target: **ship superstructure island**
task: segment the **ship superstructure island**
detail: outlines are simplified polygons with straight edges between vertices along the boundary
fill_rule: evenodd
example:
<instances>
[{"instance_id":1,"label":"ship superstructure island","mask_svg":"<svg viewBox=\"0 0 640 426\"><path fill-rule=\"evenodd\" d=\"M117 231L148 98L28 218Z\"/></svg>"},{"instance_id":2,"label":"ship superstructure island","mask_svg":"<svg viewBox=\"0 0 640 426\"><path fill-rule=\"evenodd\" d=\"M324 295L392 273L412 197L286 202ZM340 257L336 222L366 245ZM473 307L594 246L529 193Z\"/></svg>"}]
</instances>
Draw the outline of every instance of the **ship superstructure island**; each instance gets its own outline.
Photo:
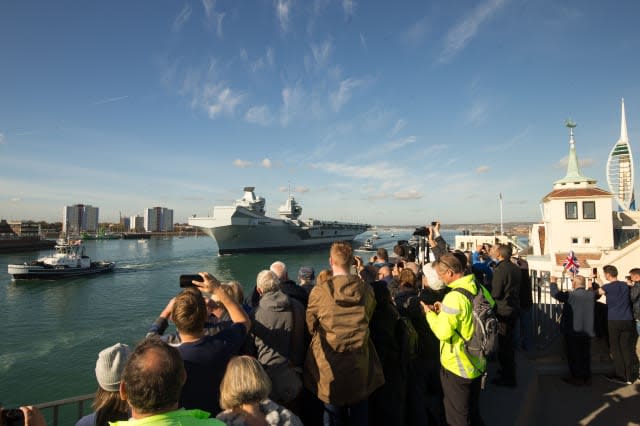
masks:
<instances>
[{"instance_id":1,"label":"ship superstructure island","mask_svg":"<svg viewBox=\"0 0 640 426\"><path fill-rule=\"evenodd\" d=\"M215 206L211 217L192 217L187 221L190 225L195 226L216 240L220 254L224 254L272 249L281 249L297 247L306 247L327 245L339 240L350 241L368 229L370 225L364 224L314 220L316 219L300 220L302 208L290 193L285 203L278 210L279 218L273 218L266 216L265 207L265 198L255 196L254 187L245 187L243 197L235 202L230 206Z\"/></svg>"}]
</instances>

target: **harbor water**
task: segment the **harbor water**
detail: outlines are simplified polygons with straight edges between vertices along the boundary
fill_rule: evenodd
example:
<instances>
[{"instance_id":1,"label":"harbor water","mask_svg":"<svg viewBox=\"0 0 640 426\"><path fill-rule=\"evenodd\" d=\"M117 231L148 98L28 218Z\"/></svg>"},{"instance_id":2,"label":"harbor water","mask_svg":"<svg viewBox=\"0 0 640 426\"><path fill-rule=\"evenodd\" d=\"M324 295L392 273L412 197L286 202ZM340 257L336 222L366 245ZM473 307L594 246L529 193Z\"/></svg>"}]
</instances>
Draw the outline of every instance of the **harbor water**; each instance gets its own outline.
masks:
<instances>
[{"instance_id":1,"label":"harbor water","mask_svg":"<svg viewBox=\"0 0 640 426\"><path fill-rule=\"evenodd\" d=\"M247 292L254 286L257 273L278 259L286 262L293 280L300 266L313 266L316 272L328 268L328 248L218 256L215 241L207 237L186 237L182 238L152 238L144 243L133 240L98 240L85 242L86 252L94 260L113 260L117 262L116 271L107 274L52 281L26 280L13 282L6 272L8 264L25 262L48 253L0 254L0 388L0 402L6 407L41 403L94 392L97 386L93 372L99 350L118 342L134 345L143 338L148 328L170 299L180 291L178 279L180 274L208 271L223 281L234 279L240 281ZM375 245L391 250L398 239L410 239L411 231L405 230L391 237L389 232L379 232L381 239ZM354 247L359 246L372 233L364 233L354 241ZM444 231L443 236L452 245L455 233ZM374 253L360 253L365 259Z\"/></svg>"}]
</instances>

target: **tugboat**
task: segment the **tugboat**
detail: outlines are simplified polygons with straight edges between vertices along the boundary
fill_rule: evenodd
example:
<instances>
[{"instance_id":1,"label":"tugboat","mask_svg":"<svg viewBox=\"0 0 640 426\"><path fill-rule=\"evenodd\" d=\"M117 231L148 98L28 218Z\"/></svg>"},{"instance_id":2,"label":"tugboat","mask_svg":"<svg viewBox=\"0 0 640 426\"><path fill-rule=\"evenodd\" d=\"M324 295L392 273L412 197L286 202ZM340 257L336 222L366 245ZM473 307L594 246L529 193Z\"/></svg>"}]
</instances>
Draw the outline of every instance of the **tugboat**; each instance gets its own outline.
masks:
<instances>
[{"instance_id":1,"label":"tugboat","mask_svg":"<svg viewBox=\"0 0 640 426\"><path fill-rule=\"evenodd\" d=\"M371 238L367 238L369 239L366 239L362 246L361 246L356 250L361 251L366 251L370 252L375 251L377 250L373 241Z\"/></svg>"},{"instance_id":2,"label":"tugboat","mask_svg":"<svg viewBox=\"0 0 640 426\"><path fill-rule=\"evenodd\" d=\"M75 240L59 239L54 248L54 253L31 262L20 265L12 264L8 265L8 272L12 277L13 280L24 279L53 279L84 275L94 274L112 271L115 267L115 262L109 261L100 261L92 262L89 256L84 255L84 247L81 240Z\"/></svg>"}]
</instances>

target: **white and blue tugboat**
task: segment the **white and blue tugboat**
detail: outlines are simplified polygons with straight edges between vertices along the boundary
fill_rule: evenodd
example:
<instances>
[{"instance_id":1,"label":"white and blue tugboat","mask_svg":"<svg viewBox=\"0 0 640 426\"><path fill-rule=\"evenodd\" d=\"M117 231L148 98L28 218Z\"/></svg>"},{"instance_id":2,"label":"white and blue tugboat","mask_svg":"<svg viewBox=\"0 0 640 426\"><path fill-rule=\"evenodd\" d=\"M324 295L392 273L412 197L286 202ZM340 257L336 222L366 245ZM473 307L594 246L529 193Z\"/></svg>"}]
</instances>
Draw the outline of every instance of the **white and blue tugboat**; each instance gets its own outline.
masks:
<instances>
[{"instance_id":1,"label":"white and blue tugboat","mask_svg":"<svg viewBox=\"0 0 640 426\"><path fill-rule=\"evenodd\" d=\"M85 256L84 247L81 240L73 240L59 239L56 244L53 253L49 255L30 262L19 265L13 264L8 265L8 272L12 277L13 280L24 279L54 279L107 272L112 271L115 267L115 262L109 261L100 261L92 262L89 256Z\"/></svg>"}]
</instances>

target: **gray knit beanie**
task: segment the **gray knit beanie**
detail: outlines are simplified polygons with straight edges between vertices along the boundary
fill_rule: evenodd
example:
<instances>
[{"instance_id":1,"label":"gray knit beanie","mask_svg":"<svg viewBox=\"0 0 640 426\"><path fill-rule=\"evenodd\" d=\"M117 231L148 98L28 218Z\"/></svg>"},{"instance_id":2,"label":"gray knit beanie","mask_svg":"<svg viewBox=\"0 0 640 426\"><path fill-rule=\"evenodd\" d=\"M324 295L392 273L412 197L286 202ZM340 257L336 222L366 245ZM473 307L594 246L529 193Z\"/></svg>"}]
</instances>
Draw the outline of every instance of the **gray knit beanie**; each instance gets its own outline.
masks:
<instances>
[{"instance_id":1,"label":"gray knit beanie","mask_svg":"<svg viewBox=\"0 0 640 426\"><path fill-rule=\"evenodd\" d=\"M131 352L129 345L118 343L101 351L98 356L95 371L97 380L100 387L106 391L115 392L119 390L120 378L126 362Z\"/></svg>"}]
</instances>

